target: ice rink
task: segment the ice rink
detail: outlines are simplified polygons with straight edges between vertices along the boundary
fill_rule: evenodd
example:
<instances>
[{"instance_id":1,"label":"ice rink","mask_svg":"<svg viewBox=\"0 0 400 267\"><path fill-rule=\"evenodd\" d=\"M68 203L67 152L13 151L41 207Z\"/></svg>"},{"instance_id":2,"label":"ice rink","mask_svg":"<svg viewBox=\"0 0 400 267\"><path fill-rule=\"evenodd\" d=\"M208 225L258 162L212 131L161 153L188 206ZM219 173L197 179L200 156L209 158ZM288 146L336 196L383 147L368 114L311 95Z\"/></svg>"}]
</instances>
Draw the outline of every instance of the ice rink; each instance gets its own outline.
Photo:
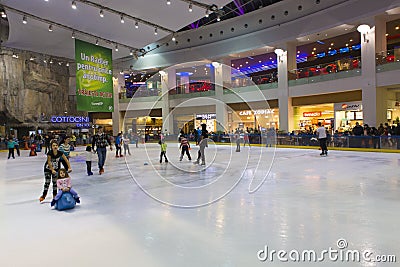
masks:
<instances>
[{"instance_id":1,"label":"ice rink","mask_svg":"<svg viewBox=\"0 0 400 267\"><path fill-rule=\"evenodd\" d=\"M93 161L93 176L87 176L83 147L78 147L71 159L73 188L81 195L81 204L72 210L58 211L50 208L51 190L44 203L39 203L44 181L43 166L46 158L43 152L36 157L28 157L28 151L22 151L22 156L7 160L7 152L0 152L1 163L0 253L1 267L88 266L213 267L292 266L398 266L400 259L400 165L400 154L340 151L329 151L329 157L320 157L318 150L259 148L245 148L239 153L226 146L211 145L206 151L207 166L196 165L184 158L180 163L177 144L169 144L168 151L169 163L159 163L159 144L138 147L131 146L132 156L118 158L108 150L104 175L98 175L97 164ZM361 256L360 260L346 256L350 250ZM378 263L374 260L393 261L395 255L397 263ZM191 157L196 158L197 148L193 148Z\"/></svg>"}]
</instances>

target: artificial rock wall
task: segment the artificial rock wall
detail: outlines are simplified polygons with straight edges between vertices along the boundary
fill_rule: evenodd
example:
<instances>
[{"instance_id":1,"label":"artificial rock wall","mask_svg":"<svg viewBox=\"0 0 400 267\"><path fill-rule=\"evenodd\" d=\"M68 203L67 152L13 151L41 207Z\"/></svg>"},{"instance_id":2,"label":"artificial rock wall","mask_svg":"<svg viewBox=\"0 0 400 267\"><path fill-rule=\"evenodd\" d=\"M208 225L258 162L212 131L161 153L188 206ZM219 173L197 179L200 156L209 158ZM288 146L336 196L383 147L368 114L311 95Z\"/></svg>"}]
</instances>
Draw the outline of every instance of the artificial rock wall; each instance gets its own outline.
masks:
<instances>
[{"instance_id":1,"label":"artificial rock wall","mask_svg":"<svg viewBox=\"0 0 400 267\"><path fill-rule=\"evenodd\" d=\"M64 62L53 60L51 65L50 59L39 55L35 56L27 52L19 53L16 59L14 52L4 49L0 50L0 100L0 111L10 126L14 125L16 126L22 123L37 123L43 112L45 118L54 115L62 115L65 113L78 115L73 97L69 97L69 69Z\"/></svg>"}]
</instances>

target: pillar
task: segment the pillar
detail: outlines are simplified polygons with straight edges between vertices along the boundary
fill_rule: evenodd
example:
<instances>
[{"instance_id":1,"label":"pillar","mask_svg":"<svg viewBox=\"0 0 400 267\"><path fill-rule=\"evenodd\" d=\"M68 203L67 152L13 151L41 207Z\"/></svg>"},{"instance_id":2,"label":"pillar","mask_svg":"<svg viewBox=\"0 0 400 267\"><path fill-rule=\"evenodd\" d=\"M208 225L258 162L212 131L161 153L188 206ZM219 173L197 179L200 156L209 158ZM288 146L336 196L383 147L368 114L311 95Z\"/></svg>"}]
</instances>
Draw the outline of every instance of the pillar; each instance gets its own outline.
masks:
<instances>
[{"instance_id":1,"label":"pillar","mask_svg":"<svg viewBox=\"0 0 400 267\"><path fill-rule=\"evenodd\" d=\"M213 62L211 69L214 69L214 81L215 89L216 107L216 111L217 131L225 132L229 132L228 121L228 114L226 106L223 99L223 85L230 82L231 73L231 69L229 65L222 64L217 62Z\"/></svg>"},{"instance_id":2,"label":"pillar","mask_svg":"<svg viewBox=\"0 0 400 267\"><path fill-rule=\"evenodd\" d=\"M279 130L286 132L292 131L294 127L293 122L293 113L292 100L289 96L288 71L290 66L291 70L295 69L297 65L296 62L296 46L292 43L287 43L286 46L287 51L280 49L276 49L275 52L277 54L278 72L278 92L279 114Z\"/></svg>"},{"instance_id":3,"label":"pillar","mask_svg":"<svg viewBox=\"0 0 400 267\"><path fill-rule=\"evenodd\" d=\"M115 136L122 130L123 126L123 119L120 113L119 106L119 94L121 86L125 86L125 81L124 76L123 74L119 74L115 77L113 77L113 96L114 110L112 113L112 123L113 135Z\"/></svg>"},{"instance_id":4,"label":"pillar","mask_svg":"<svg viewBox=\"0 0 400 267\"><path fill-rule=\"evenodd\" d=\"M176 78L175 69L170 68L164 71L160 71L161 79L161 90L162 94L161 98L162 104L162 113L163 127L162 131L164 135L173 134L174 134L173 120L173 116L172 113L170 114L169 91L171 89L175 88L176 86Z\"/></svg>"}]
</instances>

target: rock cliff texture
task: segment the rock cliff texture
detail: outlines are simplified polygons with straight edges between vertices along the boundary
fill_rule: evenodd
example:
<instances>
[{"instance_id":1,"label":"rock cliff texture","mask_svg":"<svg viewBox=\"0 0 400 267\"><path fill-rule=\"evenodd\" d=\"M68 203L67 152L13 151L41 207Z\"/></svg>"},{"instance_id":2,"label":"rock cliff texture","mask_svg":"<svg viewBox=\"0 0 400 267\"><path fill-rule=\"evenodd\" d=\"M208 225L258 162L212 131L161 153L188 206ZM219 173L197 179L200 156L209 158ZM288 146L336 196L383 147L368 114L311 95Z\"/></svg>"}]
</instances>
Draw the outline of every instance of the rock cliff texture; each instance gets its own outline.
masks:
<instances>
[{"instance_id":1,"label":"rock cliff texture","mask_svg":"<svg viewBox=\"0 0 400 267\"><path fill-rule=\"evenodd\" d=\"M53 115L62 115L65 111L69 114L78 114L75 109L76 104L68 99L75 99L69 96L69 68L65 66L65 62L60 65L58 61L53 60L51 65L49 58L45 64L42 57L34 59L31 54L26 53L19 53L17 58L13 52L4 49L0 51L0 100L0 112L10 126L16 126L22 123L37 123L42 113L45 117Z\"/></svg>"}]
</instances>

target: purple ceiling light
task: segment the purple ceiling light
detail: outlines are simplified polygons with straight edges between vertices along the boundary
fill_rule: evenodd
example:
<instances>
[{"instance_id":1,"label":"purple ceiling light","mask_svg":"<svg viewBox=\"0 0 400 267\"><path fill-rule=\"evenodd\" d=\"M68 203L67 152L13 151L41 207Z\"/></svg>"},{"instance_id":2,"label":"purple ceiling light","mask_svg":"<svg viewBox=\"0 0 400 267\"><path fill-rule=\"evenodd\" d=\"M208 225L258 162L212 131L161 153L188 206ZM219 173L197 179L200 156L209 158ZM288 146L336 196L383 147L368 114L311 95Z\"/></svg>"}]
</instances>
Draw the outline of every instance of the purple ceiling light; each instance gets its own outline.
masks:
<instances>
[{"instance_id":1,"label":"purple ceiling light","mask_svg":"<svg viewBox=\"0 0 400 267\"><path fill-rule=\"evenodd\" d=\"M245 14L245 12L243 8L242 9L242 5L240 1L241 0L235 0L233 1L238 10L238 13L236 10L235 13L239 16Z\"/></svg>"}]
</instances>

